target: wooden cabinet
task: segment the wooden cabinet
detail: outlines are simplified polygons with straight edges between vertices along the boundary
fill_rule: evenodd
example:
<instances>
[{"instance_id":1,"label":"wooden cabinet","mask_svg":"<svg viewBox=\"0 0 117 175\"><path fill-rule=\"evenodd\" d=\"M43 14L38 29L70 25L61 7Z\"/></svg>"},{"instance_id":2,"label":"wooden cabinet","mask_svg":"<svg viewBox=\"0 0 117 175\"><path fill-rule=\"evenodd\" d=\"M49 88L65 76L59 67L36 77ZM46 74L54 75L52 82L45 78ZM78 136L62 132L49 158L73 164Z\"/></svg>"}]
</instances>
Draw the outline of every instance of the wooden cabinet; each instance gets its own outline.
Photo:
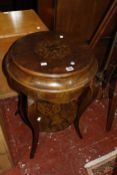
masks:
<instances>
[{"instance_id":1,"label":"wooden cabinet","mask_svg":"<svg viewBox=\"0 0 117 175\"><path fill-rule=\"evenodd\" d=\"M69 33L76 36L79 40L84 41L91 39L91 38L94 33L100 22L104 16L109 7L113 1L114 0L97 0L84 0L86 1L80 0L47 0L49 1L43 0L38 0L38 12L40 16L47 26L51 28L53 27L58 31ZM109 28L110 29L112 28L112 24ZM56 26L53 26L53 22L54 24Z\"/></svg>"},{"instance_id":2,"label":"wooden cabinet","mask_svg":"<svg viewBox=\"0 0 117 175\"><path fill-rule=\"evenodd\" d=\"M56 26L55 25L56 20L55 22L56 16L56 0L38 0L37 3L37 11L39 15L43 21L48 27L48 28L52 29Z\"/></svg>"},{"instance_id":3,"label":"wooden cabinet","mask_svg":"<svg viewBox=\"0 0 117 175\"><path fill-rule=\"evenodd\" d=\"M70 33L74 36L75 35L80 40L86 42L84 41L90 40L92 36L99 24L106 12L108 8L112 2L112 0L97 0L84 0L86 1L80 0L73 0L71 3L71 0L59 0L57 4L56 17L56 30L65 32Z\"/></svg>"}]
</instances>

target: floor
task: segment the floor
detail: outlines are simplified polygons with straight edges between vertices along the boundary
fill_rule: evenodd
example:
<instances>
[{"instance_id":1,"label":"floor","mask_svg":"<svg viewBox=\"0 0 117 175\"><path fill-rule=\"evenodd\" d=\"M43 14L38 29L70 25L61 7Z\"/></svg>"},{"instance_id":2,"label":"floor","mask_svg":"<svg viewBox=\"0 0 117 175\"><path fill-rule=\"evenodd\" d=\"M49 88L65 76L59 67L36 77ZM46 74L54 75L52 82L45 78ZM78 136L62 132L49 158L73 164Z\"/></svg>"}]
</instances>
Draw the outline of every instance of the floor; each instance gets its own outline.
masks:
<instances>
[{"instance_id":1,"label":"floor","mask_svg":"<svg viewBox=\"0 0 117 175\"><path fill-rule=\"evenodd\" d=\"M4 113L4 119L6 126L10 148L14 161L15 165L13 169L1 175L87 175L84 165L88 162L105 154L117 148L117 110L115 113L115 119L113 127L111 131L107 133L105 130L106 116L108 104L108 100L106 99L101 100L97 99L93 102L82 116L80 123L81 130L83 135L83 139L80 139L77 135L74 129L73 124L64 130L54 133L46 133L44 132L40 133L40 140L38 144L38 148L34 159L30 160L29 156L31 141L31 133L29 129L22 121L19 116L15 116L14 114L17 108L17 97L13 98L10 98L6 100L0 100L0 106Z\"/></svg>"}]
</instances>

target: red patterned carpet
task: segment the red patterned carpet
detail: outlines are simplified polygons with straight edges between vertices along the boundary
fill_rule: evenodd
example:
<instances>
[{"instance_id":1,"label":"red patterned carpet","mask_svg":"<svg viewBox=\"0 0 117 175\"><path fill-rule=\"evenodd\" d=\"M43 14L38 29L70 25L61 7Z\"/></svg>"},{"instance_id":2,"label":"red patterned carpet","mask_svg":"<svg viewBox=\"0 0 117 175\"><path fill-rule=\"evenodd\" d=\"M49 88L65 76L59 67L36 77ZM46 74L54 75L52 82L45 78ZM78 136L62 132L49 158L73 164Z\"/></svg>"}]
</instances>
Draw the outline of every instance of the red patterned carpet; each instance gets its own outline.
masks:
<instances>
[{"instance_id":1,"label":"red patterned carpet","mask_svg":"<svg viewBox=\"0 0 117 175\"><path fill-rule=\"evenodd\" d=\"M12 98L0 101L0 106L4 113L4 120L6 125L6 129L8 134L9 144L15 165L13 169L1 175L88 175L84 167L87 162L99 157L113 150L117 147L117 113L115 113L115 118L113 128L108 134L105 130L106 117L107 107L107 100L100 101L96 99L86 111L81 118L80 125L83 136L82 140L78 137L74 129L73 124L66 129L62 131L54 133L46 133L44 132L40 133L40 138L37 151L34 159L30 160L29 156L31 141L31 134L30 130L22 121L19 116L15 116L14 114L16 110L17 106L17 98Z\"/></svg>"}]
</instances>

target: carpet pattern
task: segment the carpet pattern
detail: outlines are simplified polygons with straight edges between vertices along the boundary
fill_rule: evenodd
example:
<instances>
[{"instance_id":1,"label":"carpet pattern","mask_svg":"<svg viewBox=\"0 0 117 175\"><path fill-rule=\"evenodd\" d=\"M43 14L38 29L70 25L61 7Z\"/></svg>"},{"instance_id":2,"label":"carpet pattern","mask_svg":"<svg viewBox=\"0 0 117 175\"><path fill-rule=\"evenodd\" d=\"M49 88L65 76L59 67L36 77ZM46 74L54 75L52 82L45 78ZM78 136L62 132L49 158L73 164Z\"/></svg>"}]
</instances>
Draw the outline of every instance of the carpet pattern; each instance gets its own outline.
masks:
<instances>
[{"instance_id":1,"label":"carpet pattern","mask_svg":"<svg viewBox=\"0 0 117 175\"><path fill-rule=\"evenodd\" d=\"M87 172L84 166L86 163L110 152L117 147L117 115L115 112L115 118L113 127L111 131L107 133L105 130L106 117L107 107L107 100L100 101L96 99L92 105L88 108L81 118L80 122L80 126L82 133L83 137L82 141L76 134L73 124L67 128L63 130L58 132L52 133L41 132L37 150L34 159L30 160L29 158L29 154L31 146L31 132L29 128L24 124L19 116L14 115L17 108L17 98L10 98L8 99L0 101L0 107L4 114L4 122L5 122L9 145L11 152L15 165L14 169L13 169L8 172L4 173L4 175L54 175L87 175Z\"/></svg>"}]
</instances>

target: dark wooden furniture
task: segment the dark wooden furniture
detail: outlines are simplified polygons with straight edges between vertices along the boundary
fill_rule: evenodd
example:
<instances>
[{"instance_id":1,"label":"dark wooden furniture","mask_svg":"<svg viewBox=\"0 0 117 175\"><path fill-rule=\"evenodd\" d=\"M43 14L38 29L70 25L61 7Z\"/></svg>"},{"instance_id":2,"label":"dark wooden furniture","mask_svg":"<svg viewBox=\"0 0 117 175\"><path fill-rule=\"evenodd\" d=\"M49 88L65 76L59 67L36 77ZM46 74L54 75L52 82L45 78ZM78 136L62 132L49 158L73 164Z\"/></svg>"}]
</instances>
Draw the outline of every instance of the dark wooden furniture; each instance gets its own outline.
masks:
<instances>
[{"instance_id":1,"label":"dark wooden furniture","mask_svg":"<svg viewBox=\"0 0 117 175\"><path fill-rule=\"evenodd\" d=\"M30 158L34 157L34 154L36 150L38 139L39 131L57 131L65 128L72 123L74 123L75 128L79 136L82 137L79 127L79 123L80 117L85 108L95 95L96 90L94 80L95 75L97 71L97 62L88 47L83 45L79 46L79 44L76 39L69 36L54 32L40 32L38 33L31 34L22 38L15 42L7 54L4 60L3 64L3 68L8 79L9 83L13 88L19 92L19 98L18 111L26 124L31 128L33 137L31 153L30 154Z\"/></svg>"},{"instance_id":2,"label":"dark wooden furniture","mask_svg":"<svg viewBox=\"0 0 117 175\"><path fill-rule=\"evenodd\" d=\"M68 33L73 35L77 35L78 39L82 41L90 40L91 38L98 26L103 17L110 6L112 4L113 0L100 0L96 1L92 0L87 0L86 1L78 0L37 0L38 2L38 12L40 16L44 22L48 27L52 29L52 28L56 30L56 31ZM111 26L110 29L108 30L111 30ZM88 25L88 27L85 26ZM54 21L55 19L55 23Z\"/></svg>"}]
</instances>

